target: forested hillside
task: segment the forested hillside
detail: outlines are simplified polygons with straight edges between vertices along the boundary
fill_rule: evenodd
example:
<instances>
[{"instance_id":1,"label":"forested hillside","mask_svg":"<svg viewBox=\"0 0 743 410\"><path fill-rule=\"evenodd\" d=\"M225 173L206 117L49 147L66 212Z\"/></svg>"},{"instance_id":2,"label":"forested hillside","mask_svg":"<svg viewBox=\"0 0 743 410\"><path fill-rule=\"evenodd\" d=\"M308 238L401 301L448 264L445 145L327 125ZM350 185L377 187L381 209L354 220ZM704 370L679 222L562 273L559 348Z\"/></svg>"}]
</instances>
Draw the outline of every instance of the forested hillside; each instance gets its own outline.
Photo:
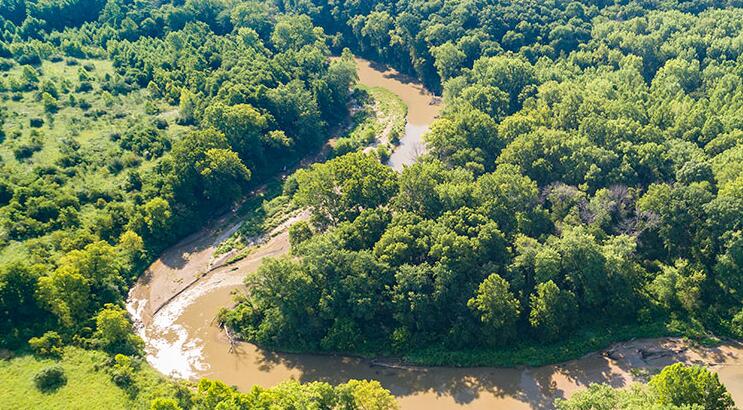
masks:
<instances>
[{"instance_id":1,"label":"forested hillside","mask_svg":"<svg viewBox=\"0 0 743 410\"><path fill-rule=\"evenodd\" d=\"M716 9L702 3L683 14L683 5L655 4L639 9L637 4L606 7L556 3L554 7L569 14L594 17L579 45L561 47L542 36L541 45L477 56L469 69L465 58L454 66L435 58L432 64L447 68L443 90L447 109L427 135L429 155L399 175L357 153L299 172L290 184L296 202L313 210L312 222L293 227L294 256L265 263L258 273L245 278L248 289L234 310L222 313L222 320L253 342L290 349L402 353L421 361L440 364L496 364L559 359L601 346L616 338L680 333L703 339L711 334L743 336L741 304L743 181L740 165L743 134L742 10L738 8ZM430 53L494 27L476 19L445 36L444 44L425 44ZM526 358L500 353L555 342L558 350L548 355L542 347ZM470 3L430 3L430 9L465 11ZM377 44L376 51L401 48L396 38ZM446 28L431 17L422 26ZM353 28L363 16L347 21Z\"/></svg>"}]
</instances>

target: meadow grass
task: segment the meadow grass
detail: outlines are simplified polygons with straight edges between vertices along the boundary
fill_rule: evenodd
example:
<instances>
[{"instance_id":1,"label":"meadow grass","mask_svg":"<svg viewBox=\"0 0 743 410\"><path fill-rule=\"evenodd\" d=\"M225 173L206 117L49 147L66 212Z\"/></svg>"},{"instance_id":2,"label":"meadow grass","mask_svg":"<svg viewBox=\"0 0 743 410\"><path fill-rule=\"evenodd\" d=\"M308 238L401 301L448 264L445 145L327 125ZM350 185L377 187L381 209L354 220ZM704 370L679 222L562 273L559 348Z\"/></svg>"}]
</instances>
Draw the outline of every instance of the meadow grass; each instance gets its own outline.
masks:
<instances>
[{"instance_id":1,"label":"meadow grass","mask_svg":"<svg viewBox=\"0 0 743 410\"><path fill-rule=\"evenodd\" d=\"M0 382L4 387L0 392L0 408L7 410L24 410L28 409L43 410L102 409L108 410L127 409L148 409L153 398L158 397L173 397L174 385L151 368L144 362L135 374L136 395L116 385L106 370L107 354L99 351L94 351L73 347L66 347L60 360L38 358L30 354L21 354L8 360L0 360ZM33 378L35 374L44 368L56 364L60 365L64 370L67 378L67 383L55 391L45 393L36 388Z\"/></svg>"},{"instance_id":2,"label":"meadow grass","mask_svg":"<svg viewBox=\"0 0 743 410\"><path fill-rule=\"evenodd\" d=\"M6 360L0 361L0 382L4 387L0 392L0 407L10 410L17 409L59 409L127 409L131 407L131 400L127 397L127 393L112 382L110 377L101 370L96 370L96 365L104 362L106 358L104 353L72 348L68 348L59 364L64 368L67 379L67 384L52 393L43 393L36 388L33 378L36 373L47 366L55 364L55 360L37 358L31 355L25 355Z\"/></svg>"}]
</instances>

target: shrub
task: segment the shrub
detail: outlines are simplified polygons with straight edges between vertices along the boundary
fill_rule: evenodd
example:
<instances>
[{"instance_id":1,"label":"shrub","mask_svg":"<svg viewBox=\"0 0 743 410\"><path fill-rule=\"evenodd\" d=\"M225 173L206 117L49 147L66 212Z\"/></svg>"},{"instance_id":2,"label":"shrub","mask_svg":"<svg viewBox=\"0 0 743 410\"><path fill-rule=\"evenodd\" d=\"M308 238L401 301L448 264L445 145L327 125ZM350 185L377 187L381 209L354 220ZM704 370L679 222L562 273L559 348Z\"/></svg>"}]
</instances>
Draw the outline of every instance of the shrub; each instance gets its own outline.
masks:
<instances>
[{"instance_id":1,"label":"shrub","mask_svg":"<svg viewBox=\"0 0 743 410\"><path fill-rule=\"evenodd\" d=\"M743 309L732 318L731 323L731 329L733 333L736 337L743 338Z\"/></svg>"},{"instance_id":2,"label":"shrub","mask_svg":"<svg viewBox=\"0 0 743 410\"><path fill-rule=\"evenodd\" d=\"M386 145L379 145L376 150L377 154L380 159L381 163L385 163L389 160L390 154L390 152Z\"/></svg>"},{"instance_id":3,"label":"shrub","mask_svg":"<svg viewBox=\"0 0 743 410\"><path fill-rule=\"evenodd\" d=\"M134 376L135 370L134 366L135 364L131 357L121 354L117 354L114 359L114 363L110 370L112 381L121 388L128 389L134 386Z\"/></svg>"},{"instance_id":4,"label":"shrub","mask_svg":"<svg viewBox=\"0 0 743 410\"><path fill-rule=\"evenodd\" d=\"M22 144L14 148L13 151L15 158L19 161L29 158L36 152L41 150L42 148L41 144L36 142L32 142L28 144Z\"/></svg>"},{"instance_id":5,"label":"shrub","mask_svg":"<svg viewBox=\"0 0 743 410\"><path fill-rule=\"evenodd\" d=\"M30 127L35 128L39 128L43 126L44 122L44 120L40 118L31 118L30 117L29 122Z\"/></svg>"},{"instance_id":6,"label":"shrub","mask_svg":"<svg viewBox=\"0 0 743 410\"><path fill-rule=\"evenodd\" d=\"M0 71L7 71L11 69L14 65L14 61L9 59L4 58L0 58Z\"/></svg>"},{"instance_id":7,"label":"shrub","mask_svg":"<svg viewBox=\"0 0 743 410\"><path fill-rule=\"evenodd\" d=\"M45 91L42 95L42 102L45 112L50 113L56 113L59 108L58 100Z\"/></svg>"},{"instance_id":8,"label":"shrub","mask_svg":"<svg viewBox=\"0 0 743 410\"><path fill-rule=\"evenodd\" d=\"M124 168L124 164L122 159L119 157L113 157L107 165L107 168L110 173L114 175L118 175Z\"/></svg>"},{"instance_id":9,"label":"shrub","mask_svg":"<svg viewBox=\"0 0 743 410\"><path fill-rule=\"evenodd\" d=\"M156 118L153 123L155 127L161 130L169 128L168 127L168 121L163 118Z\"/></svg>"},{"instance_id":10,"label":"shrub","mask_svg":"<svg viewBox=\"0 0 743 410\"><path fill-rule=\"evenodd\" d=\"M93 88L92 84L88 81L82 81L78 86L76 90L78 92L88 92L92 90Z\"/></svg>"},{"instance_id":11,"label":"shrub","mask_svg":"<svg viewBox=\"0 0 743 410\"><path fill-rule=\"evenodd\" d=\"M40 337L34 337L29 340L29 344L34 353L35 354L42 357L59 357L63 354L62 348L63 344L62 339L57 332L52 331L48 331Z\"/></svg>"},{"instance_id":12,"label":"shrub","mask_svg":"<svg viewBox=\"0 0 743 410\"><path fill-rule=\"evenodd\" d=\"M309 224L305 221L299 221L291 226L289 229L289 236L290 242L292 247L295 247L299 244L305 241L313 236L313 232Z\"/></svg>"},{"instance_id":13,"label":"shrub","mask_svg":"<svg viewBox=\"0 0 743 410\"><path fill-rule=\"evenodd\" d=\"M650 380L649 384L652 389L658 403L665 405L683 406L700 405L706 410L726 410L735 408L734 402L724 386L720 382L717 374L713 373L701 366L687 366L681 363L677 363L666 367L657 375Z\"/></svg>"},{"instance_id":14,"label":"shrub","mask_svg":"<svg viewBox=\"0 0 743 410\"><path fill-rule=\"evenodd\" d=\"M150 410L181 410L181 408L176 400L169 398L157 398L152 401L151 404Z\"/></svg>"},{"instance_id":15,"label":"shrub","mask_svg":"<svg viewBox=\"0 0 743 410\"><path fill-rule=\"evenodd\" d=\"M33 379L36 386L40 391L47 392L53 391L58 389L67 383L67 378L63 368L58 365L52 365L44 368L34 375Z\"/></svg>"}]
</instances>

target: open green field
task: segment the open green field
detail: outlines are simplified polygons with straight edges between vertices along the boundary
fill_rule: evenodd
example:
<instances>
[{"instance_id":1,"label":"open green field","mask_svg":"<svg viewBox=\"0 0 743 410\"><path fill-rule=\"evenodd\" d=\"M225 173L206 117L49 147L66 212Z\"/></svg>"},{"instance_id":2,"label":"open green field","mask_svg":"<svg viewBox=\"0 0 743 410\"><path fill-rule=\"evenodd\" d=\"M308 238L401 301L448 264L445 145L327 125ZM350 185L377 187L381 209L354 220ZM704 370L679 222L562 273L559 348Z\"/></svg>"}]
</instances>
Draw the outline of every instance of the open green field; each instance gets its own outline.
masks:
<instances>
[{"instance_id":1,"label":"open green field","mask_svg":"<svg viewBox=\"0 0 743 410\"><path fill-rule=\"evenodd\" d=\"M4 387L0 392L0 407L9 410L36 409L40 410L93 409L147 409L152 398L171 393L168 383L162 383L162 378L146 365L141 365L141 371L137 372L135 378L139 391L134 397L113 382L111 376L107 373L105 364L108 357L105 353L68 347L60 361L37 358L31 355L24 355L0 361L0 382ZM42 369L55 363L63 366L67 379L67 383L55 391L48 393L41 392L34 385L34 375Z\"/></svg>"}]
</instances>

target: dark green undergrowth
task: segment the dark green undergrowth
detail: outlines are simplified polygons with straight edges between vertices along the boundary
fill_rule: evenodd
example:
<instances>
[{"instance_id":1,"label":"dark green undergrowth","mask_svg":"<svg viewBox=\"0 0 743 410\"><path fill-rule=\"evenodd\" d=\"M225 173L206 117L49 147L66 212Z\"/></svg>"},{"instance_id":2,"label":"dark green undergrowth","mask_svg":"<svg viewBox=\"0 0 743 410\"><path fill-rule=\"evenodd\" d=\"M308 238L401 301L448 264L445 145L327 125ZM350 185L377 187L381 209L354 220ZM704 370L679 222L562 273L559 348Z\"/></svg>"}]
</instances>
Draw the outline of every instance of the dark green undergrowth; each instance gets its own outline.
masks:
<instances>
[{"instance_id":1,"label":"dark green undergrowth","mask_svg":"<svg viewBox=\"0 0 743 410\"><path fill-rule=\"evenodd\" d=\"M439 348L421 349L404 355L404 360L417 364L435 366L473 367L480 366L512 367L523 366L540 366L558 363L579 358L585 355L608 347L612 344L633 339L672 336L684 336L680 333L670 330L668 325L662 321L649 324L608 327L600 326L581 329L571 337L552 344L529 343L507 348L454 351L448 351Z\"/></svg>"},{"instance_id":2,"label":"dark green undergrowth","mask_svg":"<svg viewBox=\"0 0 743 410\"><path fill-rule=\"evenodd\" d=\"M308 351L302 348L287 346L263 346L270 350L296 354L341 355L370 359L399 360L411 365L457 367L519 367L524 366L537 367L555 364L577 359L591 353L605 349L614 344L637 339L647 339L669 337L682 337L704 346L712 347L720 344L722 339L712 335L694 320L671 319L666 321L658 321L646 324L634 324L613 326L605 324L582 328L563 340L548 344L531 341L508 347L486 348L453 351L440 346L399 352L381 349L375 350L366 349L354 352ZM375 345L371 343L366 346Z\"/></svg>"}]
</instances>

